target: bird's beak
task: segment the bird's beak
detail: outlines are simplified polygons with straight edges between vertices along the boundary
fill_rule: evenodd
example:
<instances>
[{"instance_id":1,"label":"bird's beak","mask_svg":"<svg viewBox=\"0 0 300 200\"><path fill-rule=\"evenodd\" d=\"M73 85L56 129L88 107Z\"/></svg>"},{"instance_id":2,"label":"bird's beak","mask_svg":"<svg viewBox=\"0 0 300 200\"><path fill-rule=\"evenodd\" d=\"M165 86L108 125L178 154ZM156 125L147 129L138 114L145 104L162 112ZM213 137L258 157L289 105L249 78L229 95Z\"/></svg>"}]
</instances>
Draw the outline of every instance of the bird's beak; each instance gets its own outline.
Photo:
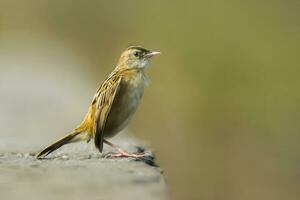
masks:
<instances>
[{"instance_id":1,"label":"bird's beak","mask_svg":"<svg viewBox=\"0 0 300 200\"><path fill-rule=\"evenodd\" d=\"M161 54L161 53L157 51L153 51L151 52L146 54L145 57L150 58L156 55Z\"/></svg>"}]
</instances>

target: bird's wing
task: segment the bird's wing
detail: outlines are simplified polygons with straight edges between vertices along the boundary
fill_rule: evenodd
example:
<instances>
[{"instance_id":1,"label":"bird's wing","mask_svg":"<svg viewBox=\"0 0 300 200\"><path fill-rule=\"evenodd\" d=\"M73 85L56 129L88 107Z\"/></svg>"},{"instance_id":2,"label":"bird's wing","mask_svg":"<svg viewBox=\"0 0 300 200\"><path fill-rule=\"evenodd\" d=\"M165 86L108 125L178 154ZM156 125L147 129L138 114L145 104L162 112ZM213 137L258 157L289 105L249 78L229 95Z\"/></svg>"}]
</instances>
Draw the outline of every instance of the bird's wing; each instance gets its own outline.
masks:
<instances>
[{"instance_id":1,"label":"bird's wing","mask_svg":"<svg viewBox=\"0 0 300 200\"><path fill-rule=\"evenodd\" d=\"M94 143L95 141L95 145L99 150L101 152L102 152L103 146L103 134L105 127L106 121L115 97L120 85L122 78L123 77L117 74L112 74L100 87L97 92L94 98L96 98L96 109L94 125L94 130L93 130L95 138Z\"/></svg>"}]
</instances>

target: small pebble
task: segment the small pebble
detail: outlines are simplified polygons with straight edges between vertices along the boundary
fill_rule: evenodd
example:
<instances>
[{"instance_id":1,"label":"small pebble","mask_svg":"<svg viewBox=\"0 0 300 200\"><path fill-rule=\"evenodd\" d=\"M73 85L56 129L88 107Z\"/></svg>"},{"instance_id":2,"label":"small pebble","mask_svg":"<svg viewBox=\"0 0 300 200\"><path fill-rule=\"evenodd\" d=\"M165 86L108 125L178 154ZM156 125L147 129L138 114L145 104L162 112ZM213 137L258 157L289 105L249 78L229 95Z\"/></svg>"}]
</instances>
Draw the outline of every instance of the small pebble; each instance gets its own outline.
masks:
<instances>
[{"instance_id":1,"label":"small pebble","mask_svg":"<svg viewBox=\"0 0 300 200\"><path fill-rule=\"evenodd\" d=\"M23 155L25 156L23 157L27 158L31 157L29 153L27 153Z\"/></svg>"},{"instance_id":2,"label":"small pebble","mask_svg":"<svg viewBox=\"0 0 300 200\"><path fill-rule=\"evenodd\" d=\"M68 156L64 155L61 157L63 160L68 160L69 159Z\"/></svg>"},{"instance_id":3,"label":"small pebble","mask_svg":"<svg viewBox=\"0 0 300 200\"><path fill-rule=\"evenodd\" d=\"M36 154L37 153L29 153L30 156L34 157Z\"/></svg>"}]
</instances>

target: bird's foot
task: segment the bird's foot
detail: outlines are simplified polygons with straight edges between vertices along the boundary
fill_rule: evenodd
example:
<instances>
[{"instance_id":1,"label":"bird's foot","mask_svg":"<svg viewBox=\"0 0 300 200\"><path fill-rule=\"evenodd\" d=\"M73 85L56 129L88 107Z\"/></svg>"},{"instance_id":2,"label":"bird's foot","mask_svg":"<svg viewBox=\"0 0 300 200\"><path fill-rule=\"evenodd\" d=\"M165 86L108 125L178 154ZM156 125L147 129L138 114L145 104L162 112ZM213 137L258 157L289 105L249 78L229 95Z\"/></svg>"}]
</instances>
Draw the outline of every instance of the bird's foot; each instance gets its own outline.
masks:
<instances>
[{"instance_id":1,"label":"bird's foot","mask_svg":"<svg viewBox=\"0 0 300 200\"><path fill-rule=\"evenodd\" d=\"M134 153L129 153L121 149L117 149L117 152L110 152L103 156L106 158L142 158L146 155L143 153L138 153L140 152Z\"/></svg>"}]
</instances>

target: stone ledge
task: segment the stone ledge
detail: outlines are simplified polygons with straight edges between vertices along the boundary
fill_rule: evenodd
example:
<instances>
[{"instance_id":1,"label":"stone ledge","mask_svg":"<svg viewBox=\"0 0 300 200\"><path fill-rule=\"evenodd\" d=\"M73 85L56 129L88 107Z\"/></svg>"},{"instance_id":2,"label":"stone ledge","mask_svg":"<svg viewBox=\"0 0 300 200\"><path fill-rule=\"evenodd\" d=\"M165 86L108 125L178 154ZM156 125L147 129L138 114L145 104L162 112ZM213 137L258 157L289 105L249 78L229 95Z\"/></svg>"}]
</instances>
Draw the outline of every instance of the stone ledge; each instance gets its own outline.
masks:
<instances>
[{"instance_id":1,"label":"stone ledge","mask_svg":"<svg viewBox=\"0 0 300 200\"><path fill-rule=\"evenodd\" d=\"M42 160L38 160L29 152L13 152L0 153L0 173L1 177L0 184L0 189L1 199L41 199L45 200L56 199L94 199L106 200L113 199L120 199L124 200L135 199L151 200L156 199L161 200L166 199L166 187L161 169L158 167L149 166L143 162L138 162L131 158L121 158L117 159L101 158L101 155L94 149L90 150L85 143L67 145L53 154L50 154L48 159ZM117 139L117 143L128 151L132 151L135 147L141 144L127 137L122 137L121 139Z\"/></svg>"}]
</instances>

